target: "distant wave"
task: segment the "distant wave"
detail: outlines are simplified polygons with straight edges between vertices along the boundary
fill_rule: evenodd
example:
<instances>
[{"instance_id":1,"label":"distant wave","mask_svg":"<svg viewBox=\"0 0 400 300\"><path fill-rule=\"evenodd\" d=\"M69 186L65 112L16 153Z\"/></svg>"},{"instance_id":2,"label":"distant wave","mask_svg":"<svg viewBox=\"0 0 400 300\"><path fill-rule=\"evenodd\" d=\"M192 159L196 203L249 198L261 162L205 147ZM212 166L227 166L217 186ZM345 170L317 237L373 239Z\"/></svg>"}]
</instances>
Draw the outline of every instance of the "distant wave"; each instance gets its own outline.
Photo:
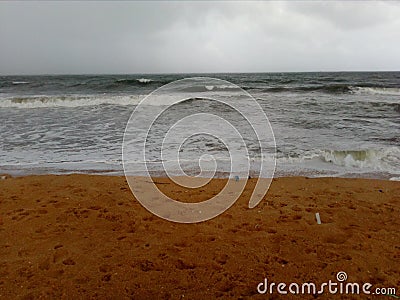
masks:
<instances>
[{"instance_id":1,"label":"distant wave","mask_svg":"<svg viewBox=\"0 0 400 300\"><path fill-rule=\"evenodd\" d=\"M125 90L127 87L130 91L133 87L135 89L139 89L143 87L147 87L148 86L152 88L156 88L161 86L170 82L169 80L164 80L144 78L127 78L125 79L118 79L98 85L99 86L95 88L99 88L103 91L118 91Z\"/></svg>"},{"instance_id":2,"label":"distant wave","mask_svg":"<svg viewBox=\"0 0 400 300\"><path fill-rule=\"evenodd\" d=\"M332 84L330 85L321 85L289 87L280 86L263 88L251 87L244 87L245 90L252 90L264 92L269 93L294 92L319 92L331 94L341 94L345 93L356 94L364 94L362 93L371 94L398 95L400 95L400 88L392 87L367 87L355 86L344 84Z\"/></svg>"},{"instance_id":3,"label":"distant wave","mask_svg":"<svg viewBox=\"0 0 400 300\"><path fill-rule=\"evenodd\" d=\"M115 83L126 84L139 84L137 83L144 84L149 83L154 81L155 80L144 78L140 78L136 79L119 79L115 81Z\"/></svg>"},{"instance_id":4,"label":"distant wave","mask_svg":"<svg viewBox=\"0 0 400 300\"><path fill-rule=\"evenodd\" d=\"M140 83L149 83L153 81L152 79L141 78L136 80Z\"/></svg>"},{"instance_id":5,"label":"distant wave","mask_svg":"<svg viewBox=\"0 0 400 300\"><path fill-rule=\"evenodd\" d=\"M28 91L28 87L32 93L46 94L47 91L53 92L54 91L66 94L80 92L83 94L90 93L100 93L104 92L115 93L130 91L138 91L143 90L143 93L147 93L151 89L155 89L172 81L172 77L166 76L136 76L128 75L125 77L110 76L86 77L67 77L64 79L56 77L48 79L40 77L32 79L22 77L0 80L0 88L4 88L7 93L14 94L18 94L20 90ZM311 81L300 78L297 80L289 78L275 79L271 80L254 78L254 79L239 80L235 83L245 90L250 92L273 93L311 93L342 94L356 94L385 95L400 96L400 88L394 80L383 83L370 81L364 81L355 79L329 78L329 82L322 78L317 78ZM203 86L199 85L185 87L182 91L191 92L228 91L237 87L228 85L214 86ZM180 77L174 77L174 79L180 79Z\"/></svg>"},{"instance_id":6,"label":"distant wave","mask_svg":"<svg viewBox=\"0 0 400 300\"><path fill-rule=\"evenodd\" d=\"M255 89L253 90L258 90L262 92L272 93L291 92L311 92L315 91L333 94L348 93L352 92L351 91L351 87L347 85L337 84L333 84L335 85L321 85L305 86L285 87L281 86L264 88L256 88L258 87L253 88L247 87L244 89L248 90Z\"/></svg>"},{"instance_id":7,"label":"distant wave","mask_svg":"<svg viewBox=\"0 0 400 300\"><path fill-rule=\"evenodd\" d=\"M351 90L350 86L342 84L336 84L334 85L315 86L305 87L299 88L300 91L320 91L322 92L334 94L347 93L351 92Z\"/></svg>"},{"instance_id":8,"label":"distant wave","mask_svg":"<svg viewBox=\"0 0 400 300\"><path fill-rule=\"evenodd\" d=\"M28 84L31 82L21 81L13 81L12 84L15 85Z\"/></svg>"},{"instance_id":9,"label":"distant wave","mask_svg":"<svg viewBox=\"0 0 400 300\"><path fill-rule=\"evenodd\" d=\"M192 86L189 86L185 88L182 88L181 91L186 92L193 92L191 93L200 92L205 92L214 91L212 92L218 91L222 91L237 90L238 88L237 86L231 85L227 85L211 86L196 85Z\"/></svg>"}]
</instances>

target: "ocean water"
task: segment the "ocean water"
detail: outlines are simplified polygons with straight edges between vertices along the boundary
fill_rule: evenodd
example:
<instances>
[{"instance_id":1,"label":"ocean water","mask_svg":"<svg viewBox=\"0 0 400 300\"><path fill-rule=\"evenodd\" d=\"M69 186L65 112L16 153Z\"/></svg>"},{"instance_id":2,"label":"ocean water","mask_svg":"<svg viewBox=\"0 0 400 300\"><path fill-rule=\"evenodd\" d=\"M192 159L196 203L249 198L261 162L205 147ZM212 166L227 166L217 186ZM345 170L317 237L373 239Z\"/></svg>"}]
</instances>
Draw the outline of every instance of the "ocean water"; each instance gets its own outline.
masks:
<instances>
[{"instance_id":1,"label":"ocean water","mask_svg":"<svg viewBox=\"0 0 400 300\"><path fill-rule=\"evenodd\" d=\"M198 74L148 75L9 76L0 76L0 173L9 173L14 175L78 173L123 174L122 157L122 144L125 127L137 104L149 93L165 84L188 77L204 76L222 79L238 85L254 97L268 117L275 135L276 147L276 176L338 176L395 179L400 177L400 72L357 72L329 73L314 73ZM229 158L226 154L227 149L218 139L199 135L187 140L181 147L181 162L184 169L196 173L199 165L199 157L205 154L213 155L218 158L218 176L229 176ZM202 99L193 99L187 104L174 107L172 114L175 118L186 116L189 112L211 112L228 119L235 119L229 110ZM157 152L165 134L163 127L171 126L171 118L164 116L157 125L162 130L153 130L153 152ZM211 91L222 94L229 91L230 85L210 87L206 86L195 86L196 93ZM163 174L162 165L155 154L152 164L147 166L155 174ZM150 115L152 106L165 106L165 99L159 97L147 108ZM257 151L256 143L248 134L248 152ZM138 162L134 169L139 176L145 166ZM247 157L240 158L245 165ZM146 109L141 117L146 118ZM234 125L240 127L241 121ZM213 124L201 124L208 127Z\"/></svg>"}]
</instances>

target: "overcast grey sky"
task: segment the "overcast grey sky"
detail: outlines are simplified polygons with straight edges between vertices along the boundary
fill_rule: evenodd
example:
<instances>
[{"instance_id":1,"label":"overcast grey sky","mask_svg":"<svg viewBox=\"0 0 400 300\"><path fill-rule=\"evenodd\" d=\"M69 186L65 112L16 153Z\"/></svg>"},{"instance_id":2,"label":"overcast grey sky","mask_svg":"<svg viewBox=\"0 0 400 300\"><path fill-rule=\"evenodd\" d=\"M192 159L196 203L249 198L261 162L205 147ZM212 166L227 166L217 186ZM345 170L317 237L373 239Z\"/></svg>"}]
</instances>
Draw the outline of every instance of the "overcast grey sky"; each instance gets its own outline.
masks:
<instances>
[{"instance_id":1,"label":"overcast grey sky","mask_svg":"<svg viewBox=\"0 0 400 300\"><path fill-rule=\"evenodd\" d=\"M363 70L400 70L400 2L335 2L331 1L321 2L166 2L29 2L0 2L0 74L150 73L201 72L257 72Z\"/></svg>"}]
</instances>

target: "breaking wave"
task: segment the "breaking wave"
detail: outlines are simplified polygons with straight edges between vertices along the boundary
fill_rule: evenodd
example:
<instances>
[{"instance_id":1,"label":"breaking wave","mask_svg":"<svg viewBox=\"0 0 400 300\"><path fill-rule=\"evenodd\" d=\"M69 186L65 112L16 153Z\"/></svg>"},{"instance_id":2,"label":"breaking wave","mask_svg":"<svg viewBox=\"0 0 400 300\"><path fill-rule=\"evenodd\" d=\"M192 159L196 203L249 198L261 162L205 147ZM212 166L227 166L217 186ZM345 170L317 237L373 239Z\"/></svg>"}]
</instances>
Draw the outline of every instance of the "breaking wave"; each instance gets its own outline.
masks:
<instances>
[{"instance_id":1,"label":"breaking wave","mask_svg":"<svg viewBox=\"0 0 400 300\"><path fill-rule=\"evenodd\" d=\"M43 108L72 107L80 107L89 106L108 105L131 106L137 105L146 95L94 95L88 96L72 95L62 96L34 96L24 97L0 98L0 108L18 108L22 109ZM145 104L159 106L163 106L167 96L155 97L153 101Z\"/></svg>"},{"instance_id":2,"label":"breaking wave","mask_svg":"<svg viewBox=\"0 0 400 300\"><path fill-rule=\"evenodd\" d=\"M385 171L388 170L392 170L396 165L399 166L400 160L400 149L396 147L393 147L385 149L377 150L370 149L366 150L350 151L332 151L334 150L326 151L328 150L323 151L321 157L323 161L335 164L340 166L360 168L368 168Z\"/></svg>"},{"instance_id":3,"label":"breaking wave","mask_svg":"<svg viewBox=\"0 0 400 300\"><path fill-rule=\"evenodd\" d=\"M153 81L152 79L141 78L136 80L140 83L149 83Z\"/></svg>"},{"instance_id":4,"label":"breaking wave","mask_svg":"<svg viewBox=\"0 0 400 300\"><path fill-rule=\"evenodd\" d=\"M318 161L335 165L337 166L361 170L366 169L378 171L395 172L399 172L400 168L400 147L387 147L389 148L377 149L355 150L319 150L307 151L299 155L279 158L277 162L286 163L305 163L313 161Z\"/></svg>"},{"instance_id":5,"label":"breaking wave","mask_svg":"<svg viewBox=\"0 0 400 300\"><path fill-rule=\"evenodd\" d=\"M137 105L143 96L33 96L31 97L19 97L0 99L0 108L23 108L27 109L32 108L40 108L63 107L70 107L93 106L105 104L120 105Z\"/></svg>"},{"instance_id":6,"label":"breaking wave","mask_svg":"<svg viewBox=\"0 0 400 300\"><path fill-rule=\"evenodd\" d=\"M253 89L263 92L270 93L293 92L314 92L312 91L327 93L331 94L350 93L351 91L351 87L347 85L338 84L334 84L332 85L322 85L302 86L288 87L280 86L263 88L259 89L255 88ZM249 90L252 89L248 87L244 88Z\"/></svg>"},{"instance_id":7,"label":"breaking wave","mask_svg":"<svg viewBox=\"0 0 400 300\"><path fill-rule=\"evenodd\" d=\"M220 92L228 91L226 92L233 91L237 91L238 89L238 87L237 86L229 85L220 85L216 86L212 85L205 85L207 86L201 85L195 85L191 86L185 87L180 90L182 92L187 92L191 93L200 92L208 92L213 91L211 92L222 91Z\"/></svg>"},{"instance_id":8,"label":"breaking wave","mask_svg":"<svg viewBox=\"0 0 400 300\"><path fill-rule=\"evenodd\" d=\"M13 81L12 84L15 85L25 84L29 84L31 82L23 81Z\"/></svg>"},{"instance_id":9,"label":"breaking wave","mask_svg":"<svg viewBox=\"0 0 400 300\"><path fill-rule=\"evenodd\" d=\"M115 81L115 83L130 84L144 84L149 83L154 81L151 79L143 78L139 78L137 79L119 79Z\"/></svg>"},{"instance_id":10,"label":"breaking wave","mask_svg":"<svg viewBox=\"0 0 400 300\"><path fill-rule=\"evenodd\" d=\"M353 93L358 94L373 94L392 95L400 95L400 88L392 87L360 87L354 86L356 87L350 87L350 89Z\"/></svg>"},{"instance_id":11,"label":"breaking wave","mask_svg":"<svg viewBox=\"0 0 400 300\"><path fill-rule=\"evenodd\" d=\"M279 86L273 87L261 88L253 87L255 88L248 87L244 87L245 90L253 90L268 93L295 92L293 93L319 92L330 94L371 94L394 95L400 95L400 88L394 87L367 87L355 86L343 84L333 84L329 85L321 85L303 86L291 87Z\"/></svg>"}]
</instances>

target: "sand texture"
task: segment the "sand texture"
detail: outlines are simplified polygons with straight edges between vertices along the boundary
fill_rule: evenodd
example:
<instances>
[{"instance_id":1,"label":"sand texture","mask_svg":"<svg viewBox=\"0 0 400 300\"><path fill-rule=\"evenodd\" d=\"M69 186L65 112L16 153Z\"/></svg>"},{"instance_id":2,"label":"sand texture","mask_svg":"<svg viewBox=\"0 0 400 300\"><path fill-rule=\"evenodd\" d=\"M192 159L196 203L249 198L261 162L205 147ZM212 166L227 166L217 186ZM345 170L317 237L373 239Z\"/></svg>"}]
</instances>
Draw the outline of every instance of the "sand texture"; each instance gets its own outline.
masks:
<instances>
[{"instance_id":1,"label":"sand texture","mask_svg":"<svg viewBox=\"0 0 400 300\"><path fill-rule=\"evenodd\" d=\"M152 215L135 200L124 177L77 175L52 176L48 175L0 179L0 299L34 299L38 298L61 299L93 298L98 299L211 299L220 298L292 299L292 296L258 295L257 284L266 278L275 282L323 282L334 280L338 271L347 272L349 281L368 282L379 287L400 287L400 182L372 180L327 178L312 179L297 177L274 179L266 198L254 209L248 209L248 200L255 181L251 180L239 200L228 210L217 218L199 224L181 224L169 222ZM157 179L160 189L180 200L191 199L204 200L219 192L225 181L215 180L204 188L191 191L178 189L166 179ZM354 296L303 295L294 299L358 299ZM316 211L320 213L322 224L318 225L315 218Z\"/></svg>"}]
</instances>

